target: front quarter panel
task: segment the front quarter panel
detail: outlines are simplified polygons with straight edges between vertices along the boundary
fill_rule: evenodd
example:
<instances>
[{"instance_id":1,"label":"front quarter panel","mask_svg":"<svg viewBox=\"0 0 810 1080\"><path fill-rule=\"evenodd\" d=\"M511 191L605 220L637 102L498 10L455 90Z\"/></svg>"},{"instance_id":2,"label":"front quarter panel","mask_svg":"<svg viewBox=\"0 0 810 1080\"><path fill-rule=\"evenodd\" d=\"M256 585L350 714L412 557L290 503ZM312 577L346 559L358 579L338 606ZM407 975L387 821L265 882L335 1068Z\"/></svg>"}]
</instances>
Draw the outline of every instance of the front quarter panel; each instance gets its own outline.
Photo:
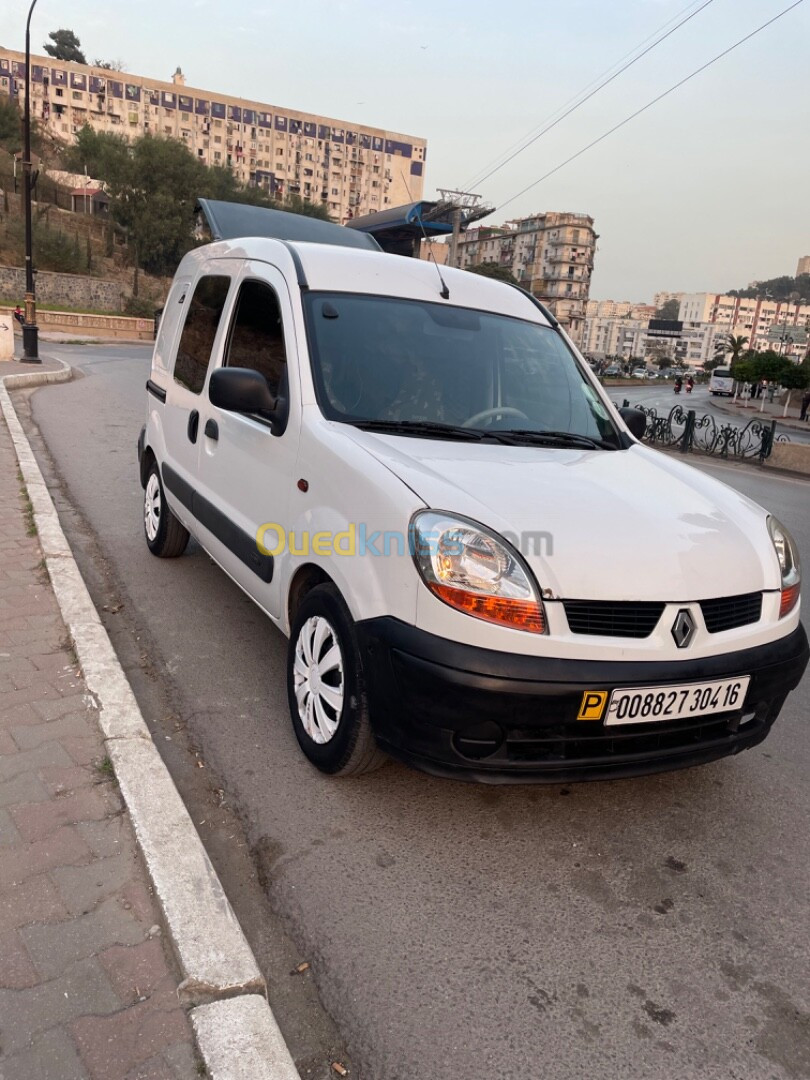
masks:
<instances>
[{"instance_id":1,"label":"front quarter panel","mask_svg":"<svg viewBox=\"0 0 810 1080\"><path fill-rule=\"evenodd\" d=\"M295 484L291 499L288 536L284 540L284 548L276 557L282 595L287 596L295 574L305 565L316 565L335 582L356 621L388 615L413 625L416 618L416 604L419 579L409 550L408 531L411 516L426 504L383 464L343 433L344 425L324 420L316 405L305 406L296 479L307 482L306 492ZM280 538L276 529L266 536L267 549ZM283 627L289 634L289 621L285 610Z\"/></svg>"}]
</instances>

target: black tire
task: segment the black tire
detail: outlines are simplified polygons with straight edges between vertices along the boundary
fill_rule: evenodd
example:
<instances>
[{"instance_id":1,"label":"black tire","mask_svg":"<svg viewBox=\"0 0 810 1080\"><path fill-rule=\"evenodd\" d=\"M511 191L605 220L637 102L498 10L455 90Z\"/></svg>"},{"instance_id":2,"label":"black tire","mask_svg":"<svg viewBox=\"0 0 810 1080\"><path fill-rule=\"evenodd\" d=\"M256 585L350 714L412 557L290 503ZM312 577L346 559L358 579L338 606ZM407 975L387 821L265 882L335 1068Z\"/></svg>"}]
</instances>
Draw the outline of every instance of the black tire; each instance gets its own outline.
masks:
<instances>
[{"instance_id":1,"label":"black tire","mask_svg":"<svg viewBox=\"0 0 810 1080\"><path fill-rule=\"evenodd\" d=\"M293 620L287 658L287 682L290 713L294 730L301 749L310 762L324 773L342 777L356 776L378 769L387 759L376 743L370 719L360 652L353 620L342 596L334 585L325 583L314 587L302 600ZM297 683L296 662L305 659L307 642L313 660L325 660L336 644L339 650L343 668L326 670L314 692L308 677L304 684L300 669ZM323 736L323 729L317 719L315 697L320 701L321 714L333 730L324 741L317 741L307 730L302 712L307 713L306 702L312 700L309 724ZM329 629L316 657L312 651L315 632L325 624ZM325 692L334 700L340 698L342 702L339 712L320 695ZM298 700L299 691L302 697L301 709Z\"/></svg>"},{"instance_id":2,"label":"black tire","mask_svg":"<svg viewBox=\"0 0 810 1080\"><path fill-rule=\"evenodd\" d=\"M183 554L189 541L189 533L175 516L166 502L163 486L157 462L153 462L149 470L144 488L144 533L147 544L151 553L160 558L177 558Z\"/></svg>"}]
</instances>

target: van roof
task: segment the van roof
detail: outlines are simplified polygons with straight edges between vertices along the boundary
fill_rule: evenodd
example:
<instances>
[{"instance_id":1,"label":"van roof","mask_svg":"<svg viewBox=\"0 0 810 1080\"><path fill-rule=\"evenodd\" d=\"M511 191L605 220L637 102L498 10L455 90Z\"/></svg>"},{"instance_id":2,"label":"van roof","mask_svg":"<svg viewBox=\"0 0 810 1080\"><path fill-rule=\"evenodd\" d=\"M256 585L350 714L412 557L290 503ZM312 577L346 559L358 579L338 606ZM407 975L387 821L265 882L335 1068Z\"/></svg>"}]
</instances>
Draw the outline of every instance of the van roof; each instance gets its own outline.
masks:
<instances>
[{"instance_id":1,"label":"van roof","mask_svg":"<svg viewBox=\"0 0 810 1080\"><path fill-rule=\"evenodd\" d=\"M186 255L177 273L194 272L191 268L209 260L237 258L267 262L282 269L305 290L358 293L427 301L487 311L548 325L555 325L554 317L522 290L506 283L464 270L445 267L437 268L432 262L371 250L354 249L303 241L293 242L250 236L212 243L195 249ZM448 287L450 297L442 298L443 283Z\"/></svg>"}]
</instances>

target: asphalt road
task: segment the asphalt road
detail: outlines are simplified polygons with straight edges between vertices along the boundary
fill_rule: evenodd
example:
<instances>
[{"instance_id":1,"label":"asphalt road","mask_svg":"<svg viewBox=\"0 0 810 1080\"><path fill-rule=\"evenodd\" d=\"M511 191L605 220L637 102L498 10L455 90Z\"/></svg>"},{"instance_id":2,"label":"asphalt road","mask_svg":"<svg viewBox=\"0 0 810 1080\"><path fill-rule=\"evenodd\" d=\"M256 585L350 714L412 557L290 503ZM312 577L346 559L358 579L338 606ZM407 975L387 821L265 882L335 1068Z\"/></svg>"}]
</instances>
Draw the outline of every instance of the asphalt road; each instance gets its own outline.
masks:
<instances>
[{"instance_id":1,"label":"asphalt road","mask_svg":"<svg viewBox=\"0 0 810 1080\"><path fill-rule=\"evenodd\" d=\"M321 996L352 1051L356 1075L368 1080L456 1080L467 1076L520 1080L613 1080L618 1077L785 1080L810 1076L810 819L808 681L794 694L767 743L735 759L666 776L565 787L492 788L439 781L394 764L360 781L333 781L313 772L297 750L284 699L284 640L198 548L176 561L155 561L144 544L134 443L144 414L148 350L134 348L53 349L79 367L86 378L35 393L33 413L71 498L93 529L116 577L132 626L150 642L150 663L170 690L217 781L241 812L272 903L288 920L316 976ZM810 488L804 483L732 465L700 465L765 504L793 530L810 565Z\"/></svg>"}]
</instances>

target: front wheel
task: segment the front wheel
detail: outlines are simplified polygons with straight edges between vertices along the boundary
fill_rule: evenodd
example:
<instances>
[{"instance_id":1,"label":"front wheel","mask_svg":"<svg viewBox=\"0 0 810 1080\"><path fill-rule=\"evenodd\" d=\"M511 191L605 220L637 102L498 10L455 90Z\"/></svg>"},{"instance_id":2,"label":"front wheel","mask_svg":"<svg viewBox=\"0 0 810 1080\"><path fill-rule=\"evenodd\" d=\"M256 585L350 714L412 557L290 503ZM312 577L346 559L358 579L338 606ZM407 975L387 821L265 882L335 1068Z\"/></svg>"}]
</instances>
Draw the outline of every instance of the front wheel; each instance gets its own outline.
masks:
<instances>
[{"instance_id":1,"label":"front wheel","mask_svg":"<svg viewBox=\"0 0 810 1080\"><path fill-rule=\"evenodd\" d=\"M148 473L144 494L144 531L147 544L152 554L161 558L175 558L183 554L189 541L189 533L172 512L166 502L157 462L153 462Z\"/></svg>"},{"instance_id":2,"label":"front wheel","mask_svg":"<svg viewBox=\"0 0 810 1080\"><path fill-rule=\"evenodd\" d=\"M309 761L324 773L339 776L355 776L379 768L387 760L376 744L370 720L360 653L353 621L340 593L331 583L315 586L303 599L294 618L288 649L287 678L289 706L294 730L300 746Z\"/></svg>"}]
</instances>

